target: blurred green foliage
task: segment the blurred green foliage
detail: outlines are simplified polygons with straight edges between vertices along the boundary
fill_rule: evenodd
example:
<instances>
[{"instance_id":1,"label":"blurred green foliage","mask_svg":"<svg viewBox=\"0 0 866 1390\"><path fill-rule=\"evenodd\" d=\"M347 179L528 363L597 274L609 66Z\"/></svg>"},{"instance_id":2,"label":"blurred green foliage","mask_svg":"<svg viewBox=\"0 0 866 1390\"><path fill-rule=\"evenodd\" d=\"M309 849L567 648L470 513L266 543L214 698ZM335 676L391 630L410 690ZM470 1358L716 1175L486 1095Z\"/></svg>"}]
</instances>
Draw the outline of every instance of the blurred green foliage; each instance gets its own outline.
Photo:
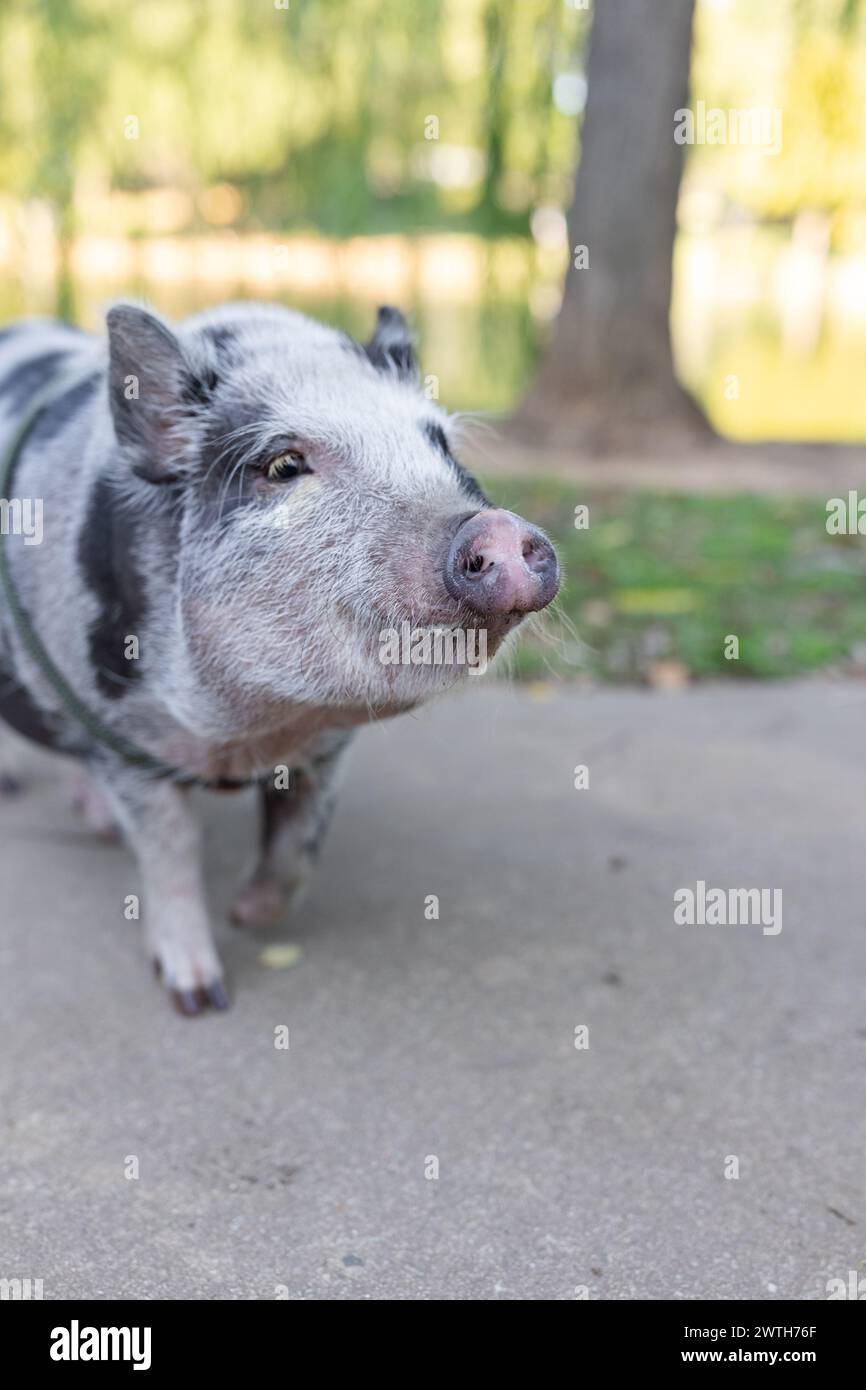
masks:
<instances>
[{"instance_id":1,"label":"blurred green foliage","mask_svg":"<svg viewBox=\"0 0 866 1390\"><path fill-rule=\"evenodd\" d=\"M570 0L285 0L174 0L122 6L115 0L5 0L0 10L0 186L9 195L46 197L61 208L79 191L173 186L195 194L213 183L229 182L244 195L236 225L277 229L308 226L336 235L430 226L498 233L526 231L534 207L567 204L577 151L576 130L591 13ZM690 172L724 201L765 218L790 218L804 206L832 213L862 206L866 175L866 33L861 0L698 0L691 97L719 107L777 106L783 114L783 145L778 155L708 144L690 149ZM140 124L137 138L129 138L124 122L132 114Z\"/></svg>"},{"instance_id":2,"label":"blurred green foliage","mask_svg":"<svg viewBox=\"0 0 866 1390\"><path fill-rule=\"evenodd\" d=\"M309 226L340 235L430 224L489 231L527 229L529 211L540 200L565 199L574 158L574 118L557 110L551 96L554 77L578 65L589 16L560 0L312 0L293 0L285 9L267 0L149 0L146 5L119 6L115 0L6 0L0 12L0 182L5 190L62 201L69 196L68 179L125 190L165 184L195 192L214 182L229 181L244 194L240 226L277 228ZM124 122L131 114L138 120L138 138L129 138Z\"/></svg>"}]
</instances>

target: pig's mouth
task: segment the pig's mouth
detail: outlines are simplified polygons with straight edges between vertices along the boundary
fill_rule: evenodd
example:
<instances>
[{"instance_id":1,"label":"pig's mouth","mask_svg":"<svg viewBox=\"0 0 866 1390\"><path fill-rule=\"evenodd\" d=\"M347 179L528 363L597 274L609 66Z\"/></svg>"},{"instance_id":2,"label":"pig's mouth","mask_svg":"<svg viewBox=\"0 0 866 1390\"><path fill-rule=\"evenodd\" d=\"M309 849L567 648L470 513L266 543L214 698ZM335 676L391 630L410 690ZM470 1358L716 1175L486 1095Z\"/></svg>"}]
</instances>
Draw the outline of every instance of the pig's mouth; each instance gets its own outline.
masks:
<instances>
[{"instance_id":1,"label":"pig's mouth","mask_svg":"<svg viewBox=\"0 0 866 1390\"><path fill-rule=\"evenodd\" d=\"M470 612L461 612L455 617L453 610L449 613L435 614L418 620L419 627L424 624L431 627L450 627L456 632L463 632L468 636L472 634L484 634L491 655L511 632L512 634L527 615L517 611L483 617Z\"/></svg>"},{"instance_id":2,"label":"pig's mouth","mask_svg":"<svg viewBox=\"0 0 866 1390\"><path fill-rule=\"evenodd\" d=\"M482 617L475 613L455 611L456 605L418 612L406 609L400 616L384 615L367 628L369 656L383 671L392 687L402 673L410 670L423 681L426 667L432 685L450 685L467 674L483 674L504 641L519 625L526 613L512 612Z\"/></svg>"},{"instance_id":3,"label":"pig's mouth","mask_svg":"<svg viewBox=\"0 0 866 1390\"><path fill-rule=\"evenodd\" d=\"M342 608L342 615L349 625L369 635L375 646L388 633L408 627L413 631L442 631L473 640L485 640L491 655L528 615L526 610L517 607L500 612L478 612L466 602L451 596L443 586L434 585L434 592L424 592L424 586L419 586L420 593L403 595L403 601L396 604L375 598L361 609L349 604Z\"/></svg>"}]
</instances>

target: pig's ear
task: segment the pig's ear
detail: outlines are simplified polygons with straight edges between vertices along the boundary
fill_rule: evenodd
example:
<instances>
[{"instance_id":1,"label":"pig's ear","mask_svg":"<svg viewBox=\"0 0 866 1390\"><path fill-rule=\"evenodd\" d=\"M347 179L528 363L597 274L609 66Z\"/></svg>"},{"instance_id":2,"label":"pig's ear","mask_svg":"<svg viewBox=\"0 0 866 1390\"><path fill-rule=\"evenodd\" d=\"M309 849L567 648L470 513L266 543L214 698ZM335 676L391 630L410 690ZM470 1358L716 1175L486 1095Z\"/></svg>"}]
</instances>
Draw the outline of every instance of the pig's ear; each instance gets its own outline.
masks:
<instances>
[{"instance_id":1,"label":"pig's ear","mask_svg":"<svg viewBox=\"0 0 866 1390\"><path fill-rule=\"evenodd\" d=\"M383 305L378 311L377 325L373 336L365 346L365 350L370 360L377 369L394 373L403 379L417 379L418 369L413 340L408 324L399 309Z\"/></svg>"},{"instance_id":2,"label":"pig's ear","mask_svg":"<svg viewBox=\"0 0 866 1390\"><path fill-rule=\"evenodd\" d=\"M145 480L155 483L174 481L180 476L184 445L183 432L185 409L191 375L177 339L170 329L152 314L133 305L117 305L107 313L109 341L109 400L117 440L128 456L133 471Z\"/></svg>"}]
</instances>

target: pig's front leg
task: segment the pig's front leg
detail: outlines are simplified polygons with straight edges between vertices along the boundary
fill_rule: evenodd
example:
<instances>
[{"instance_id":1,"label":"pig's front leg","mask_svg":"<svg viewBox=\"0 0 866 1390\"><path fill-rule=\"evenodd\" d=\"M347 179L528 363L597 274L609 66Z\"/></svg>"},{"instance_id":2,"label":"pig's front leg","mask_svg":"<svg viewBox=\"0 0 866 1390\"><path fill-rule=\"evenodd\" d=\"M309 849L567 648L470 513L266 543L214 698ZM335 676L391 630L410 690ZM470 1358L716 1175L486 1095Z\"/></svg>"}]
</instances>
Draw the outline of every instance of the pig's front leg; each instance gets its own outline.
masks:
<instances>
[{"instance_id":1,"label":"pig's front leg","mask_svg":"<svg viewBox=\"0 0 866 1390\"><path fill-rule=\"evenodd\" d=\"M200 829L188 803L188 794L170 783L152 780L123 768L112 773L100 768L100 781L109 793L129 843L138 860L142 881L142 902L145 942L152 961L180 1013L193 1016L209 1006L220 1009L229 1006L220 963L212 938L203 884Z\"/></svg>"},{"instance_id":2,"label":"pig's front leg","mask_svg":"<svg viewBox=\"0 0 866 1390\"><path fill-rule=\"evenodd\" d=\"M305 894L336 803L336 772L349 735L341 734L329 737L313 755L305 759L302 767L292 768L289 787L283 789L266 783L261 790L262 826L259 854L254 868L235 901L231 915L237 926L273 925L301 902Z\"/></svg>"}]
</instances>

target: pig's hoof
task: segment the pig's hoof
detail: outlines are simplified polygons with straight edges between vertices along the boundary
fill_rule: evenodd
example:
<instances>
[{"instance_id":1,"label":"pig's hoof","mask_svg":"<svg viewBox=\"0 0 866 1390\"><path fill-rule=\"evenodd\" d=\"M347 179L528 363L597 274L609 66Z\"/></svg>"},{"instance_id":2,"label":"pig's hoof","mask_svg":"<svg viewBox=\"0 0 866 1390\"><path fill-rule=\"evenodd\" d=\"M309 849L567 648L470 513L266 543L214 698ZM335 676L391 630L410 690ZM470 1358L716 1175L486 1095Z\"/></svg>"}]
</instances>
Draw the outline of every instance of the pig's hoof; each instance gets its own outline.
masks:
<instances>
[{"instance_id":1,"label":"pig's hoof","mask_svg":"<svg viewBox=\"0 0 866 1390\"><path fill-rule=\"evenodd\" d=\"M222 1011L229 1007L229 998L221 973L219 962L212 950L204 949L196 958L185 956L170 948L161 951L152 947L151 962L156 976L166 988L172 1003L179 1013L187 1017L196 1016L210 1008Z\"/></svg>"},{"instance_id":2,"label":"pig's hoof","mask_svg":"<svg viewBox=\"0 0 866 1390\"><path fill-rule=\"evenodd\" d=\"M6 772L0 772L0 797L6 797L11 798L20 794L23 789L23 784L21 780L13 774Z\"/></svg>"},{"instance_id":3,"label":"pig's hoof","mask_svg":"<svg viewBox=\"0 0 866 1390\"><path fill-rule=\"evenodd\" d=\"M232 907L230 915L233 923L238 927L276 926L285 915L287 904L286 893L282 884L275 878L251 880L239 893Z\"/></svg>"},{"instance_id":4,"label":"pig's hoof","mask_svg":"<svg viewBox=\"0 0 866 1390\"><path fill-rule=\"evenodd\" d=\"M223 983L219 979L208 986L190 990L171 989L170 993L172 1001L177 1011L185 1017L197 1016L208 1008L223 1010L229 1008L229 999Z\"/></svg>"}]
</instances>

